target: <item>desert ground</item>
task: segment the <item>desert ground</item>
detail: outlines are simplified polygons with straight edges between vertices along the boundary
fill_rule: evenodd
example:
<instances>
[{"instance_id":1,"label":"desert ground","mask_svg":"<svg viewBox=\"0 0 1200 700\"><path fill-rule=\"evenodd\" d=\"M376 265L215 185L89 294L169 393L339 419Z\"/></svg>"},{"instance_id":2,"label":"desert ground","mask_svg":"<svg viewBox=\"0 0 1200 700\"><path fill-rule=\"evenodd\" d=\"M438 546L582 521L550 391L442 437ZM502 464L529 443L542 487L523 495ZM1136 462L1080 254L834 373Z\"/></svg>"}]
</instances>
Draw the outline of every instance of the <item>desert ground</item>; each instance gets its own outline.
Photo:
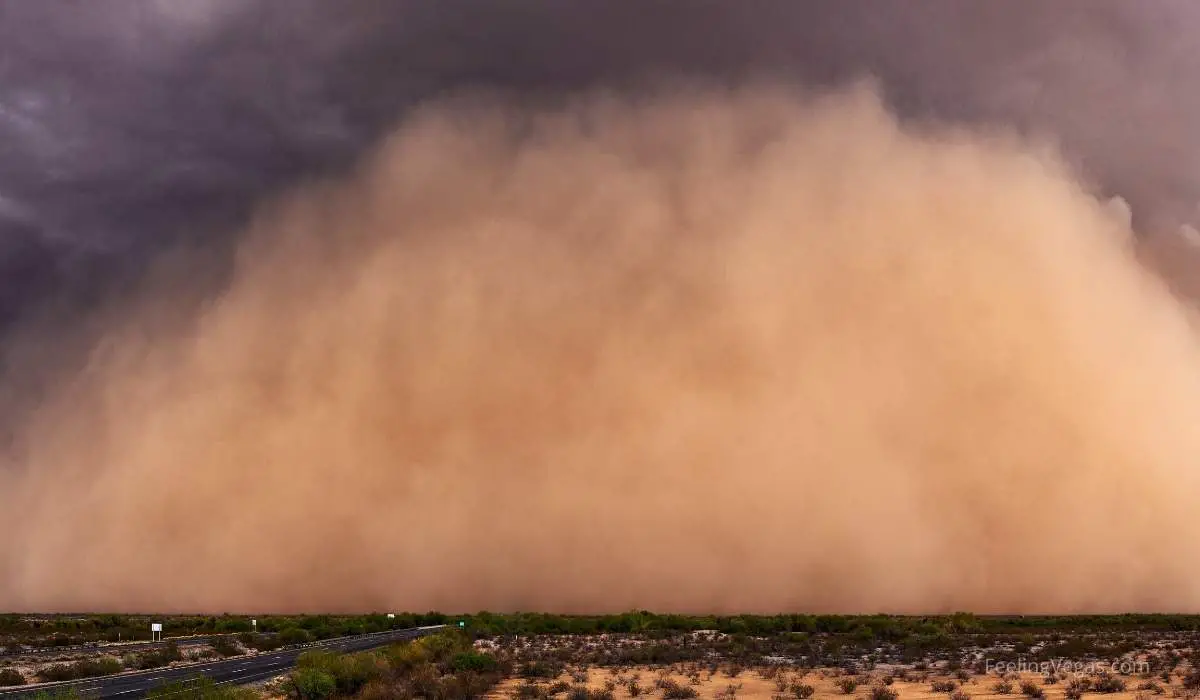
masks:
<instances>
[{"instance_id":1,"label":"desert ground","mask_svg":"<svg viewBox=\"0 0 1200 700\"><path fill-rule=\"evenodd\" d=\"M207 693L196 697L320 699L338 697L462 700L778 700L837 698L860 700L1077 700L1102 696L1120 699L1193 698L1200 694L1199 618L992 619L961 616L934 618L867 617L719 618L715 629L685 629L714 620L632 613L604 618L477 615L422 640L351 654L316 651L303 654L294 670L228 695ZM0 655L0 679L16 685L189 665L201 661L266 653L306 637L296 630L357 628L369 619L315 621L299 617L276 621L281 631L266 635L243 632L210 636L207 643L164 649L131 649L126 645L56 649L23 631L21 651ZM164 695L191 697L177 689L165 688ZM633 632L599 631L612 628L639 629Z\"/></svg>"},{"instance_id":2,"label":"desert ground","mask_svg":"<svg viewBox=\"0 0 1200 700\"><path fill-rule=\"evenodd\" d=\"M698 700L782 700L796 698L790 687L797 683L813 687L812 698L859 698L872 697L873 688L884 687L896 692L896 700L937 700L949 698L954 692L966 693L969 697L987 700L1009 700L1025 697L1020 690L1023 683L1031 683L1042 691L1046 700L1065 700L1068 680L1045 686L1045 676L1039 673L1006 674L1003 679L999 676L973 676L963 681L948 673L906 672L902 669L886 670L864 675L847 674L839 669L820 669L800 671L777 667L743 670L734 678L723 672L712 674L702 671L699 676L651 667L635 667L627 670L597 669L586 671L586 683L581 684L570 674L564 674L540 686L548 689L556 685L570 684L573 689L583 685L599 694L610 690L615 698L664 696L663 688L657 686L664 681L696 690ZM1127 679L1127 690L1104 694L1114 700L1124 700L1162 695L1166 697L1192 697L1192 693L1184 689L1178 680L1172 685L1157 681ZM529 691L522 692L522 686L530 685L528 680L509 677L487 695L494 700L507 700L531 696ZM932 689L933 682L954 683L953 691L936 691ZM632 696L627 687L636 678L642 687L637 696ZM1159 690L1136 690L1138 684L1154 682ZM997 692L995 685L1006 681L1012 685L1008 692ZM908 675L908 680L896 680L893 672ZM845 690L852 679L856 685L848 694Z\"/></svg>"}]
</instances>

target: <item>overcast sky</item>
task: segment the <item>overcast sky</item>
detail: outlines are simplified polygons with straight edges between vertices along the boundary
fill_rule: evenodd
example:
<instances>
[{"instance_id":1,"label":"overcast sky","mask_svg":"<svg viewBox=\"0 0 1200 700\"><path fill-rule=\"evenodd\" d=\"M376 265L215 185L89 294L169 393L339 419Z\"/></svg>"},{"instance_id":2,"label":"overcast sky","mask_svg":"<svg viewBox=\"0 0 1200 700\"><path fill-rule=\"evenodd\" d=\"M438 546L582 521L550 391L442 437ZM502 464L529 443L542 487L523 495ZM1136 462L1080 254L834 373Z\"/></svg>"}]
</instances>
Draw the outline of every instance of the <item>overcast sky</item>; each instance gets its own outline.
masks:
<instances>
[{"instance_id":1,"label":"overcast sky","mask_svg":"<svg viewBox=\"0 0 1200 700\"><path fill-rule=\"evenodd\" d=\"M0 323L5 325L45 300L87 305L134 277L152 254L177 241L192 241L211 253L217 268L238 224L264 195L313 175L348 166L412 105L448 89L481 86L554 93L681 74L733 81L763 76L806 85L836 83L869 73L881 81L893 105L907 116L1010 125L1055 135L1096 186L1132 200L1139 225L1193 220L1200 197L1200 152L1193 126L1200 123L1200 47L1192 39L1200 29L1200 7L1189 0L1041 0L892 2L888 0L393 0L0 0Z\"/></svg>"}]
</instances>

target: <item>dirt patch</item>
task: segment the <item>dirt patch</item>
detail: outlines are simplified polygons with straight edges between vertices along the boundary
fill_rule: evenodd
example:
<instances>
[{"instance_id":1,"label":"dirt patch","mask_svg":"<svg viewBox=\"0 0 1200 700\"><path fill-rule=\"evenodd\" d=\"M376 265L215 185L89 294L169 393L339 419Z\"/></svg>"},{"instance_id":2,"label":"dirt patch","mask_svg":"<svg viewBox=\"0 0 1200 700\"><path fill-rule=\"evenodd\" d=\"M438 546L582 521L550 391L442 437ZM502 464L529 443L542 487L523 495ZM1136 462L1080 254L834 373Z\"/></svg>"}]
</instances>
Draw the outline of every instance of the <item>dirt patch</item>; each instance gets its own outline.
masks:
<instances>
[{"instance_id":1,"label":"dirt patch","mask_svg":"<svg viewBox=\"0 0 1200 700\"><path fill-rule=\"evenodd\" d=\"M584 685L594 691L612 690L614 700L623 700L634 697L629 690L629 683L637 682L641 690L637 698L662 698L661 682L665 680L696 691L698 700L798 700L792 684L811 685L814 698L869 698L873 687L884 686L896 692L899 700L948 700L953 692L960 691L971 697L989 700L1027 700L1021 691L1022 682L1029 682L1044 693L1045 700L1066 700L1066 690L1071 676L1046 686L1043 675L1033 673L1011 674L1004 678L994 675L973 675L964 680L948 674L907 672L908 680L901 680L887 671L876 671L866 674L846 674L837 669L802 670L762 668L744 671L733 677L723 670L713 674L706 670L679 668L667 671L650 667L636 667L632 669L594 669L564 673L556 678L531 680L510 677L488 694L492 700L511 700L520 695L520 686L533 683L547 689L556 683L574 686ZM1136 697L1190 697L1176 678L1169 685L1160 679L1153 681L1161 688L1161 696L1149 690L1139 692L1136 687L1149 680L1135 676L1120 677L1128 688L1122 692L1087 695L1114 700L1131 700ZM954 684L953 690L934 691L934 681ZM998 692L995 685L1005 680L1011 683L1011 693ZM851 680L856 683L848 694L844 689ZM581 674L586 674L586 682L578 683ZM555 697L566 698L568 692Z\"/></svg>"}]
</instances>

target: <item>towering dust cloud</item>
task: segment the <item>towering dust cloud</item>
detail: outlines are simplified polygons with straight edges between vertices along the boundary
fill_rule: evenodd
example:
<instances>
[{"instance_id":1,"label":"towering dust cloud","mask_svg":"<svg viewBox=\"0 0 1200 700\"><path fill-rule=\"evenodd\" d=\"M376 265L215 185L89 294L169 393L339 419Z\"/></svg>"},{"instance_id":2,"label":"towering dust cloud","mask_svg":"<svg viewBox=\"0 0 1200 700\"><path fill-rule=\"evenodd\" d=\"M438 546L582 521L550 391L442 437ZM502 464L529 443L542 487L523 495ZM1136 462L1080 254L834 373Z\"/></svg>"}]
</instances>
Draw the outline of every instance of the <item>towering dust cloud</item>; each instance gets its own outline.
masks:
<instances>
[{"instance_id":1,"label":"towering dust cloud","mask_svg":"<svg viewBox=\"0 0 1200 700\"><path fill-rule=\"evenodd\" d=\"M471 609L746 611L1067 611L1200 609L1197 546L1188 535L1199 496L1200 346L1187 312L1136 259L1126 213L1091 196L1052 153L999 134L900 127L868 86L817 96L758 86L737 91L673 90L627 98L601 94L536 109L477 97L428 106L414 114L351 182L315 185L263 210L245 239L231 284L196 316L181 323L168 286L150 290L92 352L88 369L28 411L16 464L0 471L0 609L276 610Z\"/></svg>"}]
</instances>

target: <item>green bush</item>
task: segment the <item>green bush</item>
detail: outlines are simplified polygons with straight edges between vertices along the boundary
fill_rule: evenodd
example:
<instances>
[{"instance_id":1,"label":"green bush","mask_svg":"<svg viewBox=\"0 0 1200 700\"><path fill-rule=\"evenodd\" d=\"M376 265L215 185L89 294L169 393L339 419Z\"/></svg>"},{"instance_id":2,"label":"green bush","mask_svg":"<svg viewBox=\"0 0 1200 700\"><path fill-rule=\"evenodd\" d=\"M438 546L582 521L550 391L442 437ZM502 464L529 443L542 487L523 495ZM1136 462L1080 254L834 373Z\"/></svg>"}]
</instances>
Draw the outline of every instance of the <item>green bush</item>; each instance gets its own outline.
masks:
<instances>
[{"instance_id":1,"label":"green bush","mask_svg":"<svg viewBox=\"0 0 1200 700\"><path fill-rule=\"evenodd\" d=\"M314 640L312 636L307 630L296 627L290 627L281 631L276 637L281 646L288 646L308 643Z\"/></svg>"},{"instance_id":2,"label":"green bush","mask_svg":"<svg viewBox=\"0 0 1200 700\"><path fill-rule=\"evenodd\" d=\"M237 618L224 618L215 624L214 631L218 633L234 633L247 632L251 631L251 625L248 620Z\"/></svg>"},{"instance_id":3,"label":"green bush","mask_svg":"<svg viewBox=\"0 0 1200 700\"><path fill-rule=\"evenodd\" d=\"M526 663L521 669L521 676L525 678L540 678L553 679L561 675L563 668L561 664L555 664L545 661L536 660Z\"/></svg>"},{"instance_id":4,"label":"green bush","mask_svg":"<svg viewBox=\"0 0 1200 700\"><path fill-rule=\"evenodd\" d=\"M70 664L55 664L50 666L44 667L37 671L36 675L38 682L59 682L75 680L74 667Z\"/></svg>"},{"instance_id":5,"label":"green bush","mask_svg":"<svg viewBox=\"0 0 1200 700\"><path fill-rule=\"evenodd\" d=\"M412 643L425 649L431 661L445 670L449 670L449 662L458 652L470 650L470 641L463 634L456 632L449 632L422 638Z\"/></svg>"},{"instance_id":6,"label":"green bush","mask_svg":"<svg viewBox=\"0 0 1200 700\"><path fill-rule=\"evenodd\" d=\"M87 660L76 662L75 667L75 672L76 678L87 678L104 676L119 673L124 669L121 664L117 659L110 657L105 657L97 660Z\"/></svg>"},{"instance_id":7,"label":"green bush","mask_svg":"<svg viewBox=\"0 0 1200 700\"><path fill-rule=\"evenodd\" d=\"M136 655L135 660L133 665L139 670L145 670L162 667L174 662L183 661L183 655L175 642L171 642L161 649Z\"/></svg>"},{"instance_id":8,"label":"green bush","mask_svg":"<svg viewBox=\"0 0 1200 700\"><path fill-rule=\"evenodd\" d=\"M405 673L422 664L428 662L428 655L423 647L412 643L405 643L392 646L386 649L383 654L389 667L398 672Z\"/></svg>"},{"instance_id":9,"label":"green bush","mask_svg":"<svg viewBox=\"0 0 1200 700\"><path fill-rule=\"evenodd\" d=\"M336 680L329 674L316 668L300 668L291 674L287 686L289 696L301 700L324 700L333 696L337 690Z\"/></svg>"},{"instance_id":10,"label":"green bush","mask_svg":"<svg viewBox=\"0 0 1200 700\"><path fill-rule=\"evenodd\" d=\"M104 676L118 673L123 670L121 663L117 659L110 657L105 657L97 660L84 660L72 663L51 665L42 669L37 672L37 677L40 682L58 682Z\"/></svg>"},{"instance_id":11,"label":"green bush","mask_svg":"<svg viewBox=\"0 0 1200 700\"><path fill-rule=\"evenodd\" d=\"M457 653L451 660L451 667L455 672L470 671L481 673L493 673L499 671L499 662L494 656L487 654L471 651Z\"/></svg>"},{"instance_id":12,"label":"green bush","mask_svg":"<svg viewBox=\"0 0 1200 700\"><path fill-rule=\"evenodd\" d=\"M276 650L283 646L278 635L250 634L248 633L240 636L246 646L261 652L267 652Z\"/></svg>"},{"instance_id":13,"label":"green bush","mask_svg":"<svg viewBox=\"0 0 1200 700\"><path fill-rule=\"evenodd\" d=\"M334 669L334 675L339 694L350 696L356 694L371 681L378 680L383 677L383 670L372 655L350 655L340 657L339 662Z\"/></svg>"},{"instance_id":14,"label":"green bush","mask_svg":"<svg viewBox=\"0 0 1200 700\"><path fill-rule=\"evenodd\" d=\"M212 641L211 646L212 650L222 657L231 657L243 655L245 653L228 637L220 637Z\"/></svg>"},{"instance_id":15,"label":"green bush","mask_svg":"<svg viewBox=\"0 0 1200 700\"><path fill-rule=\"evenodd\" d=\"M369 682L380 679L383 674L375 656L362 654L348 655L340 655L324 650L307 652L297 659L297 668L304 670L313 670L322 672L334 679L336 692L340 695L347 696L355 695Z\"/></svg>"}]
</instances>

